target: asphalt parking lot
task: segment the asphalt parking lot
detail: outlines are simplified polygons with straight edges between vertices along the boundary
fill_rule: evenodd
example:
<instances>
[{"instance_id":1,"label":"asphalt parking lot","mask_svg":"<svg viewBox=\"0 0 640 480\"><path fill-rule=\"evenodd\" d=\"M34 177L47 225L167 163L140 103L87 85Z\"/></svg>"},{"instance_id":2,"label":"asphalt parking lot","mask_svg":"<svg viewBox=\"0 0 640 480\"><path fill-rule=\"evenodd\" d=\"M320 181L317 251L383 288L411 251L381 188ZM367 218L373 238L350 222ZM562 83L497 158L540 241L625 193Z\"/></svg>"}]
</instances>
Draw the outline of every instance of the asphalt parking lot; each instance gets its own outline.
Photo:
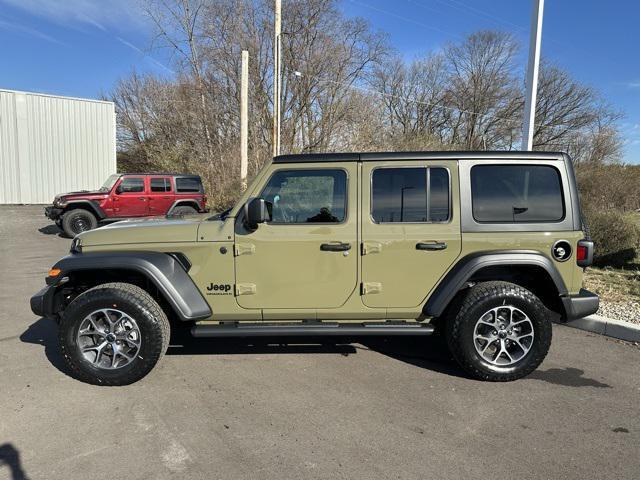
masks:
<instances>
[{"instance_id":1,"label":"asphalt parking lot","mask_svg":"<svg viewBox=\"0 0 640 480\"><path fill-rule=\"evenodd\" d=\"M640 478L640 349L636 346L556 325L551 352L539 370L524 380L505 384L490 384L467 379L448 356L439 339L407 339L348 344L251 345L245 342L188 341L172 347L161 363L142 381L127 387L108 388L86 385L66 376L57 348L55 323L32 315L28 298L42 286L45 272L70 246L42 214L42 207L0 207L1 277L0 308L0 479L125 478L280 479L323 478L368 479L557 478Z\"/></svg>"}]
</instances>

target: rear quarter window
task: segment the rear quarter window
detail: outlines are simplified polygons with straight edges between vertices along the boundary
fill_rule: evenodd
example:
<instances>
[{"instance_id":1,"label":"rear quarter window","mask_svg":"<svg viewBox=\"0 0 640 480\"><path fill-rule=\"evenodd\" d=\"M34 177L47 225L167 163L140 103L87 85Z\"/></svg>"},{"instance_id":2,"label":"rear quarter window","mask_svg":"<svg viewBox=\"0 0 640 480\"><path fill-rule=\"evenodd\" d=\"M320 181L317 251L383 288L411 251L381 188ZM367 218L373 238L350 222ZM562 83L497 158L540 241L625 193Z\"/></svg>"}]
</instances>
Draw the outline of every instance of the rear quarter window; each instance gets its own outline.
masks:
<instances>
[{"instance_id":1,"label":"rear quarter window","mask_svg":"<svg viewBox=\"0 0 640 480\"><path fill-rule=\"evenodd\" d=\"M546 165L510 165L475 165L471 170L472 213L475 220L481 223L524 223L561 222L565 216L565 209L560 172L554 167Z\"/></svg>"},{"instance_id":2,"label":"rear quarter window","mask_svg":"<svg viewBox=\"0 0 640 480\"><path fill-rule=\"evenodd\" d=\"M176 187L176 192L181 193L202 193L203 189L202 184L199 178L191 177L178 177L175 179Z\"/></svg>"}]
</instances>

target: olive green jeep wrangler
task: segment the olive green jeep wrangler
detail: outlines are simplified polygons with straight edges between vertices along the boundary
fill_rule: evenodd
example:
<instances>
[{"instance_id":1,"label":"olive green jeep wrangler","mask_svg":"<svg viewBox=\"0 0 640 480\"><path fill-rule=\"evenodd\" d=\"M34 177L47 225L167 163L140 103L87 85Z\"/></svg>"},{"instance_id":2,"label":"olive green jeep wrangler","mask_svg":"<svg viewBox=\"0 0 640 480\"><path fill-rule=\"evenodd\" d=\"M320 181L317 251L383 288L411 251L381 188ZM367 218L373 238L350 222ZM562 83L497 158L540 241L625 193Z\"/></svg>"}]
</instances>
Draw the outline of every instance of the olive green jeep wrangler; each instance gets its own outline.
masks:
<instances>
[{"instance_id":1,"label":"olive green jeep wrangler","mask_svg":"<svg viewBox=\"0 0 640 480\"><path fill-rule=\"evenodd\" d=\"M429 335L441 329L456 360L472 377L494 381L514 380L530 373L542 362L550 347L553 319L576 319L596 312L599 297L581 288L583 269L592 263L593 243L585 238L571 159L563 153L519 152L398 152L294 155L276 157L264 167L234 207L220 214L174 219L121 222L75 236L70 253L53 266L46 281L47 286L30 299L33 313L58 320L60 347L68 368L81 380L100 385L127 385L147 375L168 348L171 327L189 326L194 337L248 337Z\"/></svg>"}]
</instances>

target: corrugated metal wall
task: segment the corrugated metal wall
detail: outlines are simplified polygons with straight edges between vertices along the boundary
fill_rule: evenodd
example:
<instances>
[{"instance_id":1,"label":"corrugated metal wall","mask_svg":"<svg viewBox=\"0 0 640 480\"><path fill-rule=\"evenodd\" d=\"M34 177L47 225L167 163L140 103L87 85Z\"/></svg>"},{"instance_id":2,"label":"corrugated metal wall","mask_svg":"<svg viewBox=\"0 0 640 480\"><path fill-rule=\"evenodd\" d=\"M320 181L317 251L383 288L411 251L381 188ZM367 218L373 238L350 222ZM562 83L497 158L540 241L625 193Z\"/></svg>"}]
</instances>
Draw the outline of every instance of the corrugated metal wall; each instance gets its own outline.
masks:
<instances>
[{"instance_id":1,"label":"corrugated metal wall","mask_svg":"<svg viewBox=\"0 0 640 480\"><path fill-rule=\"evenodd\" d=\"M99 188L109 174L116 173L115 116L113 103L29 93L0 90L0 204L41 203L50 203L56 194L71 191Z\"/></svg>"}]
</instances>

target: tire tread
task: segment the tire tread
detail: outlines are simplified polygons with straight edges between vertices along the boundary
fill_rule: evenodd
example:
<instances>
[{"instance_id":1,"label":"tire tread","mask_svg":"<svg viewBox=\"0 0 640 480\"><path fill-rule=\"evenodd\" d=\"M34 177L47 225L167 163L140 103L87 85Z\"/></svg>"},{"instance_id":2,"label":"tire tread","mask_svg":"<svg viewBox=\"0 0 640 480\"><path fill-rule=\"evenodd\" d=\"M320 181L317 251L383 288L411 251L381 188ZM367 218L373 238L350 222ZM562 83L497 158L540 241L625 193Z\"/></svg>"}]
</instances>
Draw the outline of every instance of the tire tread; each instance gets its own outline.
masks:
<instances>
[{"instance_id":1,"label":"tire tread","mask_svg":"<svg viewBox=\"0 0 640 480\"><path fill-rule=\"evenodd\" d=\"M463 350L461 328L468 319L469 311L480 303L500 297L516 297L526 302L538 315L547 316L549 312L539 299L533 293L518 285L503 281L488 281L477 284L461 294L458 300L458 306L454 307L446 323L447 333L447 340L451 353L463 369L475 378L486 381L506 382L515 380L530 374L542 363L548 351L551 340L551 329L549 335L539 340L543 342L540 348L530 351L531 357L522 369L508 373L490 373L480 369L476 363L470 360Z\"/></svg>"},{"instance_id":2,"label":"tire tread","mask_svg":"<svg viewBox=\"0 0 640 480\"><path fill-rule=\"evenodd\" d=\"M65 311L60 322L59 335L59 342L61 353L67 367L74 377L86 383L108 386L116 386L130 384L145 376L157 362L161 360L168 348L170 339L170 323L165 313L160 306L150 294L140 287L132 284L119 282L112 282L98 285L84 292L74 299ZM67 349L66 342L64 336L68 328L72 328L73 323L78 320L73 317L73 312L87 304L106 295L113 297L114 293L121 300L135 304L147 311L150 316L160 328L160 335L155 336L156 344L152 346L154 351L160 351L156 360L150 359L153 363L149 369L149 364L144 362L121 378L99 378L85 371L74 357Z\"/></svg>"}]
</instances>

